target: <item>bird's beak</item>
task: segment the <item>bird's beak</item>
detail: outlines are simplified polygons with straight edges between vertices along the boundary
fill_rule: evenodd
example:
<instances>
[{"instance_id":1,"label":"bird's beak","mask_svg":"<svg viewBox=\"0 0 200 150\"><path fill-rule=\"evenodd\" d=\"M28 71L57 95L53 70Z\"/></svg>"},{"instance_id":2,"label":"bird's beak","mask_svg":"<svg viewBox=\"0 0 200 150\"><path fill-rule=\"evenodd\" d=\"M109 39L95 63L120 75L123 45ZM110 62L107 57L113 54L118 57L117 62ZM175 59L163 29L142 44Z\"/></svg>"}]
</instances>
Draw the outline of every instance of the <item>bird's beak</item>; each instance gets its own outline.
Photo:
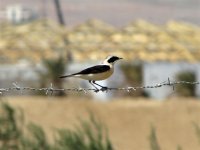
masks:
<instances>
[{"instance_id":1,"label":"bird's beak","mask_svg":"<svg viewBox=\"0 0 200 150\"><path fill-rule=\"evenodd\" d=\"M119 58L119 60L122 59L124 58Z\"/></svg>"}]
</instances>

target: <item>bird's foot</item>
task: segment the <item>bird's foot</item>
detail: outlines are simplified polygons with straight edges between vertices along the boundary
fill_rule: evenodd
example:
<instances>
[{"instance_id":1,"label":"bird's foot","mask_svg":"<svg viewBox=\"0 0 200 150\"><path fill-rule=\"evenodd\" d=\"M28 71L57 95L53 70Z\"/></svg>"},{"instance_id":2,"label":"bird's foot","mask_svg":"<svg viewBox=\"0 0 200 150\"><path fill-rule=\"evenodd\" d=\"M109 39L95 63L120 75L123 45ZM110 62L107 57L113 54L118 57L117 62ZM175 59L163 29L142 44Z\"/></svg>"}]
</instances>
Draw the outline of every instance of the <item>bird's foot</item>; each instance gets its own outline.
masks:
<instances>
[{"instance_id":1,"label":"bird's foot","mask_svg":"<svg viewBox=\"0 0 200 150\"><path fill-rule=\"evenodd\" d=\"M108 90L108 87L103 87L99 90L103 91L103 92Z\"/></svg>"},{"instance_id":2,"label":"bird's foot","mask_svg":"<svg viewBox=\"0 0 200 150\"><path fill-rule=\"evenodd\" d=\"M95 89L94 92L98 93L100 90L99 89Z\"/></svg>"}]
</instances>

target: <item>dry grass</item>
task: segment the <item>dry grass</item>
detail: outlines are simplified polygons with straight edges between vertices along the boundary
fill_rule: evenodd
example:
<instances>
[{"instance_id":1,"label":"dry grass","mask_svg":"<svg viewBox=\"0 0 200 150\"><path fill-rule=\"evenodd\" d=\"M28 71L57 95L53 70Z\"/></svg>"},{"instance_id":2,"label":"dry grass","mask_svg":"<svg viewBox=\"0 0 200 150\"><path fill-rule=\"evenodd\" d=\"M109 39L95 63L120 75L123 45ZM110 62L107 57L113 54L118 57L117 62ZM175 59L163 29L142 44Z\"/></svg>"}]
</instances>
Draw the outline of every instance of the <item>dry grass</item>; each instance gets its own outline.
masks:
<instances>
[{"instance_id":1,"label":"dry grass","mask_svg":"<svg viewBox=\"0 0 200 150\"><path fill-rule=\"evenodd\" d=\"M184 150L199 150L200 148L193 124L195 122L200 125L200 102L192 100L170 100L162 102L154 101L150 101L142 99L135 101L129 99L113 101L106 103L82 99L77 100L74 98L67 98L57 99L53 97L7 97L3 98L13 106L22 108L24 110L26 119L27 122L31 121L44 127L50 137L52 136L52 131L56 128L66 128L64 127L72 128L77 122L77 117L88 118L88 109L92 112L108 127L111 139L116 150L146 150L150 149L148 138L150 134L150 128L152 124L155 126L159 144L162 150L176 150L179 144Z\"/></svg>"}]
</instances>

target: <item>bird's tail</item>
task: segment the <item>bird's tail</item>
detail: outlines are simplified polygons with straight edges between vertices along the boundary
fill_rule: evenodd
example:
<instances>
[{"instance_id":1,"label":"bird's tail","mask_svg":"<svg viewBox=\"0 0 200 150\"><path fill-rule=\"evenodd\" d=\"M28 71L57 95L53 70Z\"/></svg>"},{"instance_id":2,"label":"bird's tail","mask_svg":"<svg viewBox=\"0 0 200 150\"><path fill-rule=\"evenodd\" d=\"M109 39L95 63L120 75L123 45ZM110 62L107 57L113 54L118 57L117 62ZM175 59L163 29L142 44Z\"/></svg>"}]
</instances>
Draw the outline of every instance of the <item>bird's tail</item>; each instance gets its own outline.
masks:
<instances>
[{"instance_id":1,"label":"bird's tail","mask_svg":"<svg viewBox=\"0 0 200 150\"><path fill-rule=\"evenodd\" d=\"M67 75L61 76L58 78L66 78L75 76L77 74L70 74L72 75Z\"/></svg>"},{"instance_id":2,"label":"bird's tail","mask_svg":"<svg viewBox=\"0 0 200 150\"><path fill-rule=\"evenodd\" d=\"M63 75L65 76L61 76L58 78L63 78L72 77L72 75Z\"/></svg>"}]
</instances>

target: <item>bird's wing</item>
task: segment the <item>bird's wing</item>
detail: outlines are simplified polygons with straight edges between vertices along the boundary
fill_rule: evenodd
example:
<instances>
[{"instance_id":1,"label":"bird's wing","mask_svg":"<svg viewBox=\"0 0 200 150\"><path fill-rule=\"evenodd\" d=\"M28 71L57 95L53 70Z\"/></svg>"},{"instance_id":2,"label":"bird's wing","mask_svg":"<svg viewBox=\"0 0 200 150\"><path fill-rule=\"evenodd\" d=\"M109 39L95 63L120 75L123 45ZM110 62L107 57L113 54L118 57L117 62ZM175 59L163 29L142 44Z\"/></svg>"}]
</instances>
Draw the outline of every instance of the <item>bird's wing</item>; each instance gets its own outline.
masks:
<instances>
[{"instance_id":1,"label":"bird's wing","mask_svg":"<svg viewBox=\"0 0 200 150\"><path fill-rule=\"evenodd\" d=\"M77 73L73 73L75 74L61 76L60 78L72 77L73 76L80 75L93 74L102 73L108 71L110 68L110 66L106 65L98 65L96 66L90 67L83 70Z\"/></svg>"},{"instance_id":2,"label":"bird's wing","mask_svg":"<svg viewBox=\"0 0 200 150\"><path fill-rule=\"evenodd\" d=\"M110 68L110 66L106 65L99 65L95 66L92 67L88 68L87 68L77 73L76 74L76 75L81 74L93 74L102 73L109 70Z\"/></svg>"}]
</instances>

